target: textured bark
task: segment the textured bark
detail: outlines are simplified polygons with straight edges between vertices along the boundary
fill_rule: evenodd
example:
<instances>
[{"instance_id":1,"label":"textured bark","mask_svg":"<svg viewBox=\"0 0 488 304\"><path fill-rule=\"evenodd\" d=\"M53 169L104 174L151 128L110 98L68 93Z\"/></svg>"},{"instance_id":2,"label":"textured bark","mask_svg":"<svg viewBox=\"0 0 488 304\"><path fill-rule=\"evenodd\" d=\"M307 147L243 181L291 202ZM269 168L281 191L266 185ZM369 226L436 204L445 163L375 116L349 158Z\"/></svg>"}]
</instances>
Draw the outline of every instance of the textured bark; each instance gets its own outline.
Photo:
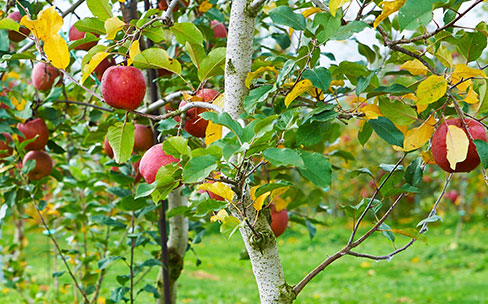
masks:
<instances>
[{"instance_id":1,"label":"textured bark","mask_svg":"<svg viewBox=\"0 0 488 304\"><path fill-rule=\"evenodd\" d=\"M177 280L183 268L183 259L188 243L188 218L182 215L178 215L169 219L169 228L168 247L169 265L170 283L171 303L176 304L177 288ZM174 190L168 197L168 210L181 206L187 206L188 204L186 198L181 193L183 186ZM159 272L157 282L158 290L162 296L155 302L158 304L164 304L162 273L162 268Z\"/></svg>"},{"instance_id":2,"label":"textured bark","mask_svg":"<svg viewBox=\"0 0 488 304\"><path fill-rule=\"evenodd\" d=\"M245 78L251 70L253 47L253 36L255 20L255 14L247 9L248 0L234 0L232 3L227 44L225 75L225 106L224 111L236 120L243 112L243 101L248 94L248 90L245 84ZM265 216L261 213L254 227L261 237L256 238L249 226L244 226L240 231L250 258L260 295L261 303L291 303L295 297L293 290L285 281L276 243L276 240ZM244 203L238 206L251 206L244 211L244 218L237 210L231 210L242 222L246 216L250 223L254 223L256 212L253 208L248 194L246 194Z\"/></svg>"}]
</instances>

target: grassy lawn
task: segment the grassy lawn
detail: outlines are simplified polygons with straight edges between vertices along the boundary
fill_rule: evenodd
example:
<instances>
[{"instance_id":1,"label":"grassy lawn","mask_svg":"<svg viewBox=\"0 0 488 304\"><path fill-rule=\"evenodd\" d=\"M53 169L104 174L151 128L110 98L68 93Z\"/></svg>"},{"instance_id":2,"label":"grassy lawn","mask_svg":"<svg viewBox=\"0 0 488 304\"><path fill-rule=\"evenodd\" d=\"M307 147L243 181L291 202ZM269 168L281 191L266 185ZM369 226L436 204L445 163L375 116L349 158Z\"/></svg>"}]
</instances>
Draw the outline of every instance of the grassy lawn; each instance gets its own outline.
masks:
<instances>
[{"instance_id":1,"label":"grassy lawn","mask_svg":"<svg viewBox=\"0 0 488 304\"><path fill-rule=\"evenodd\" d=\"M300 294L295 303L488 303L488 246L484 243L488 236L488 223L484 218L481 222L464 225L461 241L454 240L455 223L432 224L428 233L428 245L419 241L406 251L396 256L390 261L377 262L348 256L341 258L316 277ZM236 234L228 242L219 233L208 233L201 244L193 246L202 264L196 267L196 256L190 252L186 256L184 270L179 281L179 303L260 303L249 261L240 259L243 246L240 235ZM350 231L347 224L342 223L329 227L318 227L314 240L310 241L307 232L296 224L292 225L278 241L286 278L290 284L295 284L307 273L322 261L344 245ZM49 284L50 272L46 271L49 260L46 253L50 246L42 235L30 240L28 248L29 263L31 267L29 271L38 283ZM386 254L393 250L392 244L378 233L356 251L373 254ZM122 263L115 263L109 273L101 294L106 298L110 297L109 286L114 287L115 275L127 272L127 267ZM16 292L2 287L0 294L0 303L24 303ZM61 288L57 301L48 303L72 303L71 292L64 293ZM153 303L152 296L143 291L137 298L136 303ZM142 280L138 288L142 288L146 283L153 283L157 271L155 269ZM398 248L409 239L400 236L396 241ZM60 281L69 283L69 277L65 273ZM48 292L55 293L52 287ZM58 269L63 270L60 262Z\"/></svg>"}]
</instances>

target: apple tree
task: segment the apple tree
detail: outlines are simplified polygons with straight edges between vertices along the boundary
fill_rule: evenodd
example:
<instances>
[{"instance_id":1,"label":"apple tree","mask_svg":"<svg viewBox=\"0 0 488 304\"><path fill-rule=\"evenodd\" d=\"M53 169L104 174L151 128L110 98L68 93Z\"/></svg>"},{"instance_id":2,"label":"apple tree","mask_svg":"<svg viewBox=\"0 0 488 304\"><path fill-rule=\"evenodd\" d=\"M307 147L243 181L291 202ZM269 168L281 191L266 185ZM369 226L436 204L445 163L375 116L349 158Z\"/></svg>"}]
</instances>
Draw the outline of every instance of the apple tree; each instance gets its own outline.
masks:
<instances>
[{"instance_id":1,"label":"apple tree","mask_svg":"<svg viewBox=\"0 0 488 304\"><path fill-rule=\"evenodd\" d=\"M487 184L488 150L485 120L488 112L485 50L488 32L485 21L467 24L486 4L481 0L392 0L267 1L263 0L141 1L79 0L63 11L46 1L15 0L2 7L4 13L0 23L2 106L0 113L2 220L15 223L16 234L8 249L6 279L9 285L31 301L39 294L26 291L25 284L34 284L21 267L26 264L24 224L35 222L52 241L59 265L52 271L57 285L63 276L69 276L75 289L74 296L86 303L96 303L103 291L102 284L111 284L108 303L135 302L140 293L149 293L160 303L176 303L176 282L182 269L184 256L203 238L205 221L219 222L222 235L230 237L239 230L250 259L262 303L292 303L310 281L337 260L345 256L387 261L424 238L428 224L442 219L435 212L453 176L480 171ZM352 230L342 249L328 255L298 283L285 280L275 237L286 229L289 210L313 210L314 216L296 216L295 221L306 226L312 237L321 215L338 191L352 203L343 206L346 215L351 215ZM425 167L436 167L446 172L438 197L416 227L400 230L386 224L391 214L405 197L413 197L424 185L422 178ZM394 243L396 234L406 235L411 240L380 256L360 251L360 245L374 234L381 234ZM354 161L351 149L364 150L377 137L389 146L369 150L375 162L370 168L344 166L344 161ZM363 175L372 180L367 199L338 186L337 176L346 174L352 181ZM116 265L124 265L113 282L105 278ZM159 275L143 285L154 266L160 269ZM89 9L86 16L77 14L82 3ZM343 135L352 131L355 137L347 140Z\"/></svg>"}]
</instances>

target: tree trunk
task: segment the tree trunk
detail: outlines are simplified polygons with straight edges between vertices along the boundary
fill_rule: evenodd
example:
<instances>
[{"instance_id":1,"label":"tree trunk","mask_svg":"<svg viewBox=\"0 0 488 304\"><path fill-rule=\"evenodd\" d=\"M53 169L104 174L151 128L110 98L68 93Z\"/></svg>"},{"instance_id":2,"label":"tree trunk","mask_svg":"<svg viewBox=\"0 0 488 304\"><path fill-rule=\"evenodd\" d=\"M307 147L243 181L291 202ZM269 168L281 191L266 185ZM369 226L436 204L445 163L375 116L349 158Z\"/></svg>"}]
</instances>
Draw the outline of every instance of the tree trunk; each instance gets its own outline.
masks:
<instances>
[{"instance_id":1,"label":"tree trunk","mask_svg":"<svg viewBox=\"0 0 488 304\"><path fill-rule=\"evenodd\" d=\"M225 72L225 106L224 111L236 120L243 112L244 99L248 94L248 90L245 84L245 79L251 68L253 49L253 36L255 20L255 13L248 10L248 0L234 0L232 3L227 44ZM257 283L262 304L290 303L294 301L295 295L292 289L285 281L275 238L271 230L265 214L261 211L253 229L261 236L256 237L250 227L246 225L240 231L251 261L253 272ZM254 223L256 214L250 201L249 192L243 195L245 202L237 204L243 209L248 206L247 210L243 210L245 217L232 207L231 213L242 221L247 217L250 223Z\"/></svg>"},{"instance_id":2,"label":"tree trunk","mask_svg":"<svg viewBox=\"0 0 488 304\"><path fill-rule=\"evenodd\" d=\"M183 268L183 260L186 249L188 245L188 218L182 215L178 215L169 219L169 226L168 251L169 269L170 283L171 303L176 304L177 286L177 280ZM181 193L183 187L180 187L171 192L168 198L168 210L181 206L187 206L188 204L186 198ZM158 290L161 296L156 302L158 304L164 304L163 289L162 269L160 269L157 280Z\"/></svg>"}]
</instances>

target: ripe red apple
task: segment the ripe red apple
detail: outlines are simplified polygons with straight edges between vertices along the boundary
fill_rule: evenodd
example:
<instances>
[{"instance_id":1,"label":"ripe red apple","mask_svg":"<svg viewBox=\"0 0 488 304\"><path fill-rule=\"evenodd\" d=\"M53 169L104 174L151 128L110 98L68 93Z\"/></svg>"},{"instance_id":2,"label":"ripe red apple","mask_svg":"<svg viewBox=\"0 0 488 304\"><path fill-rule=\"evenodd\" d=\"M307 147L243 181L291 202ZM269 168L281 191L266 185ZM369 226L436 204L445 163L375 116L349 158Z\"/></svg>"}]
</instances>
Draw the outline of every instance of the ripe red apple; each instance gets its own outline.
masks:
<instances>
[{"instance_id":1,"label":"ripe red apple","mask_svg":"<svg viewBox=\"0 0 488 304\"><path fill-rule=\"evenodd\" d=\"M476 168L480 163L480 159L476 149L476 147L468 135L469 143L467 156L464 161L456 164L455 170L452 170L447 159L447 151L446 138L449 124L459 127L465 132L461 119L449 119L443 122L442 122L434 134L432 140L432 154L437 165L443 170L451 173L454 172L469 172ZM465 119L469 132L473 139L479 139L487 142L488 138L484 127L476 121L469 119Z\"/></svg>"},{"instance_id":2,"label":"ripe red apple","mask_svg":"<svg viewBox=\"0 0 488 304\"><path fill-rule=\"evenodd\" d=\"M101 84L101 88L102 94L106 103L115 108L122 109L129 111L135 110L140 105L144 98L146 91L146 84L144 76L140 70L131 66L112 66L106 70L102 77Z\"/></svg>"},{"instance_id":3,"label":"ripe red apple","mask_svg":"<svg viewBox=\"0 0 488 304\"><path fill-rule=\"evenodd\" d=\"M77 29L74 25L72 25L69 31L69 39L70 41L74 41L79 40L85 38L86 34L85 32L82 32ZM93 46L97 45L97 41L95 41L91 42L85 43L75 47L74 49L77 50L83 50L87 51L91 49ZM100 36L98 34L93 34L98 37Z\"/></svg>"},{"instance_id":4,"label":"ripe red apple","mask_svg":"<svg viewBox=\"0 0 488 304\"><path fill-rule=\"evenodd\" d=\"M110 156L108 157L112 158L114 157L114 153L112 148L109 143L107 137L105 137L104 144L104 150L107 156Z\"/></svg>"},{"instance_id":5,"label":"ripe red apple","mask_svg":"<svg viewBox=\"0 0 488 304\"><path fill-rule=\"evenodd\" d=\"M445 195L445 197L451 201L453 203L455 203L459 196L459 193L455 190L452 190L448 191Z\"/></svg>"},{"instance_id":6,"label":"ripe red apple","mask_svg":"<svg viewBox=\"0 0 488 304\"><path fill-rule=\"evenodd\" d=\"M161 167L169 164L175 162L179 162L179 160L170 155L167 155L162 149L162 143L153 146L148 150L145 153L141 159L139 169L141 175L145 178L146 182L150 184L154 182L158 171Z\"/></svg>"},{"instance_id":7,"label":"ripe red apple","mask_svg":"<svg viewBox=\"0 0 488 304\"><path fill-rule=\"evenodd\" d=\"M288 213L286 209L283 209L279 211L276 211L274 204L271 204L271 214L272 220L270 225L272 230L276 237L280 236L286 229L288 224Z\"/></svg>"},{"instance_id":8,"label":"ripe red apple","mask_svg":"<svg viewBox=\"0 0 488 304\"><path fill-rule=\"evenodd\" d=\"M60 72L54 67L50 65L43 62L38 62L34 67L32 71L32 82L34 86L37 90L43 91L47 91L51 89L53 85L56 78L60 76Z\"/></svg>"},{"instance_id":9,"label":"ripe red apple","mask_svg":"<svg viewBox=\"0 0 488 304\"><path fill-rule=\"evenodd\" d=\"M34 159L36 161L36 165L28 174L29 179L34 180L38 180L46 176L50 175L53 167L53 161L51 157L46 152L42 151L29 151L25 156L22 163L24 167L28 160Z\"/></svg>"},{"instance_id":10,"label":"ripe red apple","mask_svg":"<svg viewBox=\"0 0 488 304\"><path fill-rule=\"evenodd\" d=\"M134 184L138 183L142 178L142 176L139 169L141 160L140 158L139 160L132 164L134 171L136 172L134 176Z\"/></svg>"},{"instance_id":11,"label":"ripe red apple","mask_svg":"<svg viewBox=\"0 0 488 304\"><path fill-rule=\"evenodd\" d=\"M0 140L0 150L5 151L2 153L0 153L0 159L10 156L13 152L13 148L10 146L9 145L10 142L12 142L12 138L10 134L4 132L4 133L1 134L5 137L5 140Z\"/></svg>"},{"instance_id":12,"label":"ripe red apple","mask_svg":"<svg viewBox=\"0 0 488 304\"><path fill-rule=\"evenodd\" d=\"M226 38L227 36L227 30L224 24L220 23L220 22L215 20L211 20L210 22L210 26L213 30L214 34L214 38Z\"/></svg>"},{"instance_id":13,"label":"ripe red apple","mask_svg":"<svg viewBox=\"0 0 488 304\"><path fill-rule=\"evenodd\" d=\"M207 109L197 107L191 109L186 112L186 117L184 129L190 134L196 137L204 138L206 129L209 122L198 115L205 112L209 110ZM196 94L196 96L203 99L203 102L209 102L213 101L216 96L219 95L218 91L211 89L200 89ZM186 103L186 101L182 101L179 107L182 108Z\"/></svg>"},{"instance_id":14,"label":"ripe red apple","mask_svg":"<svg viewBox=\"0 0 488 304\"><path fill-rule=\"evenodd\" d=\"M12 30L8 31L8 35L10 40L14 42L19 42L23 40L30 34L30 30L24 26L20 26L19 28L19 32L13 31ZM19 23L22 17L20 13L21 12L16 11L8 15L7 18L9 18Z\"/></svg>"},{"instance_id":15,"label":"ripe red apple","mask_svg":"<svg viewBox=\"0 0 488 304\"><path fill-rule=\"evenodd\" d=\"M134 147L134 151L143 151L143 152L147 150L154 145L154 134L150 126L140 125L142 124L136 124L135 127Z\"/></svg>"},{"instance_id":16,"label":"ripe red apple","mask_svg":"<svg viewBox=\"0 0 488 304\"><path fill-rule=\"evenodd\" d=\"M25 137L19 137L19 141L22 142L27 139L31 139L38 135L36 140L28 144L25 148L27 151L34 150L43 150L47 143L49 138L49 131L45 123L40 117L36 119L30 120L24 123L20 123L16 126Z\"/></svg>"},{"instance_id":17,"label":"ripe red apple","mask_svg":"<svg viewBox=\"0 0 488 304\"><path fill-rule=\"evenodd\" d=\"M95 73L99 81L101 81L103 75L106 70L110 67L115 65L115 60L112 58L114 57L108 56L110 57L105 57L98 65L94 70Z\"/></svg>"},{"instance_id":18,"label":"ripe red apple","mask_svg":"<svg viewBox=\"0 0 488 304\"><path fill-rule=\"evenodd\" d=\"M168 8L168 4L167 1L172 1L170 0L160 0L158 3L158 8L164 11ZM181 4L182 4L186 7L188 7L189 4L187 0L183 0L178 3L173 10L173 12L176 12Z\"/></svg>"}]
</instances>

